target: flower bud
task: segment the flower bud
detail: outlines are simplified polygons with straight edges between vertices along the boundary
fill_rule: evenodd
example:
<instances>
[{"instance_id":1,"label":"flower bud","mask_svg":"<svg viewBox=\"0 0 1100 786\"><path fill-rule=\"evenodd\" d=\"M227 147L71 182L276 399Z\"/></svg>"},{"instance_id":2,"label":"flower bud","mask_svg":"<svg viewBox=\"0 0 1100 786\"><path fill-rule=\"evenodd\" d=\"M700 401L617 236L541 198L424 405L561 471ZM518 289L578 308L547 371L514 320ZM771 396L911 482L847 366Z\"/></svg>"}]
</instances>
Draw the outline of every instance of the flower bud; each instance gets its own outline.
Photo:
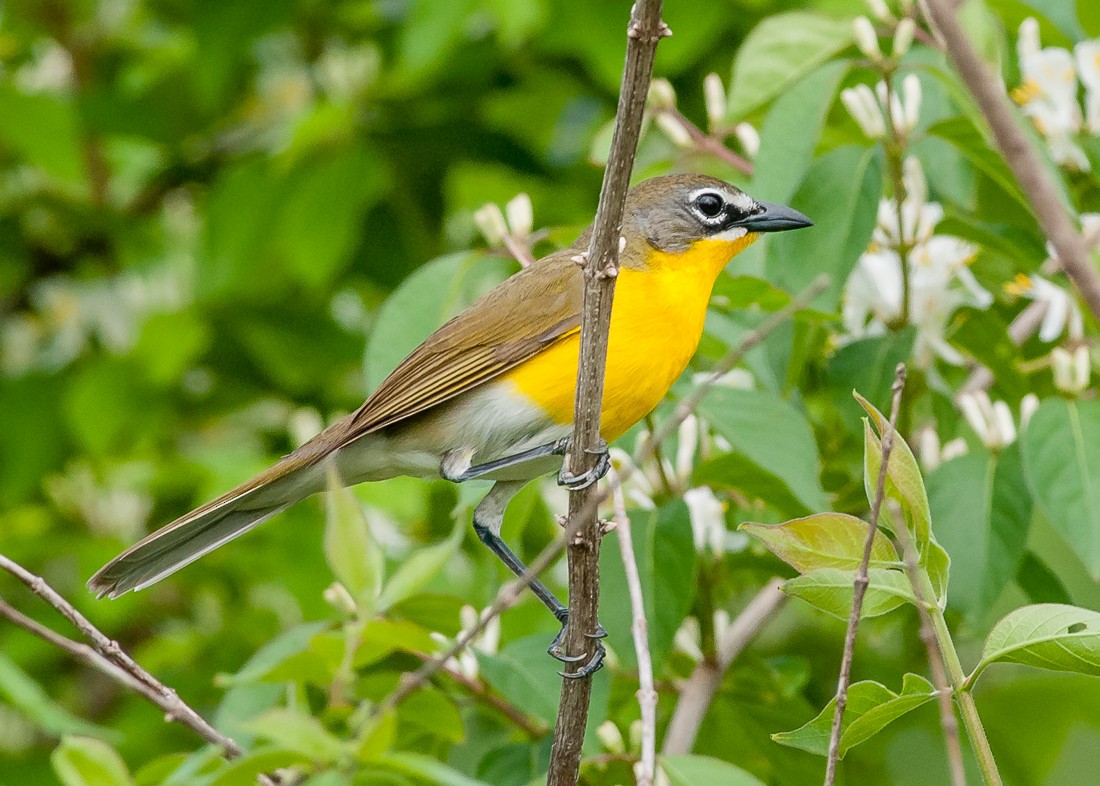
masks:
<instances>
[{"instance_id":1,"label":"flower bud","mask_svg":"<svg viewBox=\"0 0 1100 786\"><path fill-rule=\"evenodd\" d=\"M860 84L852 88L848 88L841 91L841 101L866 136L872 139L882 138L885 130L882 113L869 86Z\"/></svg>"},{"instance_id":2,"label":"flower bud","mask_svg":"<svg viewBox=\"0 0 1100 786\"><path fill-rule=\"evenodd\" d=\"M657 124L670 140L679 147L688 148L693 147L693 142L689 133L685 127L673 116L662 111L656 118Z\"/></svg>"},{"instance_id":3,"label":"flower bud","mask_svg":"<svg viewBox=\"0 0 1100 786\"><path fill-rule=\"evenodd\" d=\"M757 130L750 124L746 122L742 122L735 125L734 132L744 151L749 158L755 158L759 151L761 143L761 139Z\"/></svg>"},{"instance_id":4,"label":"flower bud","mask_svg":"<svg viewBox=\"0 0 1100 786\"><path fill-rule=\"evenodd\" d=\"M725 89L719 74L711 73L705 77L703 86L706 111L710 128L713 131L717 130L724 122L727 112L727 103Z\"/></svg>"},{"instance_id":5,"label":"flower bud","mask_svg":"<svg viewBox=\"0 0 1100 786\"><path fill-rule=\"evenodd\" d=\"M884 0L867 0L867 4L873 16L880 20L888 23L893 22L895 18L889 9Z\"/></svg>"},{"instance_id":6,"label":"flower bud","mask_svg":"<svg viewBox=\"0 0 1100 786\"><path fill-rule=\"evenodd\" d=\"M877 63L883 61L884 57L878 42L878 36L871 21L866 17L860 16L853 19L853 28L855 40L858 48L873 62Z\"/></svg>"},{"instance_id":7,"label":"flower bud","mask_svg":"<svg viewBox=\"0 0 1100 786\"><path fill-rule=\"evenodd\" d=\"M655 110L670 109L675 108L677 101L676 93L670 82L667 79L659 78L651 81L648 96L648 101L651 108Z\"/></svg>"},{"instance_id":8,"label":"flower bud","mask_svg":"<svg viewBox=\"0 0 1100 786\"><path fill-rule=\"evenodd\" d=\"M607 720L600 724L596 730L596 737L604 748L611 753L618 754L625 753L626 748L624 739L616 724L612 720Z\"/></svg>"},{"instance_id":9,"label":"flower bud","mask_svg":"<svg viewBox=\"0 0 1100 786\"><path fill-rule=\"evenodd\" d=\"M505 212L507 219L507 224L511 231L513 237L525 239L530 236L533 225L533 210L530 198L526 193L520 193L507 203L505 207Z\"/></svg>"},{"instance_id":10,"label":"flower bud","mask_svg":"<svg viewBox=\"0 0 1100 786\"><path fill-rule=\"evenodd\" d=\"M1020 429L1025 430L1032 416L1038 408L1040 403L1038 397L1033 393L1028 393L1022 398L1020 406Z\"/></svg>"},{"instance_id":11,"label":"flower bud","mask_svg":"<svg viewBox=\"0 0 1100 786\"><path fill-rule=\"evenodd\" d=\"M508 230L503 214L499 206L494 203L486 203L473 214L474 221L490 246L500 246Z\"/></svg>"},{"instance_id":12,"label":"flower bud","mask_svg":"<svg viewBox=\"0 0 1100 786\"><path fill-rule=\"evenodd\" d=\"M909 74L902 80L902 104L903 108L902 115L903 121L899 130L909 134L918 124L922 97L922 90L919 78L914 74Z\"/></svg>"},{"instance_id":13,"label":"flower bud","mask_svg":"<svg viewBox=\"0 0 1100 786\"><path fill-rule=\"evenodd\" d=\"M899 22L895 31L892 47L892 54L894 58L900 58L906 54L910 47L913 41L916 29L916 24L913 19L906 17Z\"/></svg>"}]
</instances>

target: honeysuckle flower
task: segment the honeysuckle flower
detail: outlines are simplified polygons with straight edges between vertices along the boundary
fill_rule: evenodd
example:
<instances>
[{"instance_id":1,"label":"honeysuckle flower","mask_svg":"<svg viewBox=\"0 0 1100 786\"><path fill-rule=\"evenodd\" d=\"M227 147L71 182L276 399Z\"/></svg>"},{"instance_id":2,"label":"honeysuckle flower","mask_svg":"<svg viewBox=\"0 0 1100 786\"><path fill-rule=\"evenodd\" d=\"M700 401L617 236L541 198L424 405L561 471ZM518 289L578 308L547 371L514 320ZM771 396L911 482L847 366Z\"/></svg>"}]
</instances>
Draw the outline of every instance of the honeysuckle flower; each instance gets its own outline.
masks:
<instances>
[{"instance_id":1,"label":"honeysuckle flower","mask_svg":"<svg viewBox=\"0 0 1100 786\"><path fill-rule=\"evenodd\" d=\"M913 19L908 17L901 20L898 24L895 30L892 46L892 53L895 58L900 58L908 51L912 44L916 31L916 24Z\"/></svg>"},{"instance_id":2,"label":"honeysuckle flower","mask_svg":"<svg viewBox=\"0 0 1100 786\"><path fill-rule=\"evenodd\" d=\"M1006 292L1046 303L1047 308L1039 327L1038 336L1042 342L1053 342L1065 333L1070 340L1080 340L1083 335L1083 318L1076 300L1073 295L1049 281L1037 275L1027 276L1019 273L1015 279L1004 286Z\"/></svg>"},{"instance_id":3,"label":"honeysuckle flower","mask_svg":"<svg viewBox=\"0 0 1100 786\"><path fill-rule=\"evenodd\" d=\"M958 405L967 421L985 445L992 450L1001 450L1016 441L1017 431L1011 410L1004 401L991 401L984 389L974 392L960 395L957 400Z\"/></svg>"},{"instance_id":4,"label":"honeysuckle flower","mask_svg":"<svg viewBox=\"0 0 1100 786\"><path fill-rule=\"evenodd\" d=\"M899 207L894 199L881 201L870 248L861 257L845 286L842 317L847 340L882 334L902 317L904 288L900 247L908 248L905 268L909 281L909 323L917 327L914 357L919 366L927 367L938 357L954 365L961 365L965 358L945 340L946 323L957 308L967 305L986 309L992 302L992 297L976 280L967 266L977 253L975 247L959 238L933 233L943 216L942 205L927 201L927 185L916 159L906 159L904 170L905 197Z\"/></svg>"},{"instance_id":5,"label":"honeysuckle flower","mask_svg":"<svg viewBox=\"0 0 1100 786\"><path fill-rule=\"evenodd\" d=\"M931 472L940 465L957 457L964 455L969 451L965 439L957 438L949 441L941 445L939 435L934 427L930 426L921 430L918 435L919 456L922 467L925 472Z\"/></svg>"},{"instance_id":6,"label":"honeysuckle flower","mask_svg":"<svg viewBox=\"0 0 1100 786\"><path fill-rule=\"evenodd\" d=\"M883 61L884 57L878 42L878 36L872 22L866 17L857 15L852 24L854 36L857 48L873 62L877 63Z\"/></svg>"},{"instance_id":7,"label":"honeysuckle flower","mask_svg":"<svg viewBox=\"0 0 1100 786\"><path fill-rule=\"evenodd\" d=\"M1088 348L1085 344L1080 344L1070 351L1060 347L1056 347L1052 350L1051 357L1052 372L1056 388L1063 392L1076 395L1088 388L1091 374L1091 361Z\"/></svg>"},{"instance_id":8,"label":"honeysuckle flower","mask_svg":"<svg viewBox=\"0 0 1100 786\"><path fill-rule=\"evenodd\" d=\"M1074 138L1083 129L1083 115L1077 98L1078 82L1073 55L1066 49L1041 46L1038 22L1033 18L1026 18L1020 26L1017 47L1022 84L1012 92L1012 96L1046 141L1051 155L1056 162L1078 170L1087 171L1091 168L1088 159ZM1091 81L1095 75L1100 82L1100 65L1093 63L1088 76ZM1078 60L1087 60L1092 47L1082 47Z\"/></svg>"},{"instance_id":9,"label":"honeysuckle flower","mask_svg":"<svg viewBox=\"0 0 1100 786\"><path fill-rule=\"evenodd\" d=\"M621 732L617 725L612 720L607 720L597 726L596 731L596 736L604 749L614 754L621 754L625 752L626 748L625 741Z\"/></svg>"},{"instance_id":10,"label":"honeysuckle flower","mask_svg":"<svg viewBox=\"0 0 1100 786\"><path fill-rule=\"evenodd\" d=\"M889 119L897 134L904 136L913 131L919 121L920 108L922 101L922 91L919 79L915 74L909 74L902 80L900 96L896 90L889 94L885 82L879 82L874 90L863 83L841 91L841 101L868 138L876 139L884 137L886 129L885 119L886 107L889 103Z\"/></svg>"},{"instance_id":11,"label":"honeysuckle flower","mask_svg":"<svg viewBox=\"0 0 1100 786\"><path fill-rule=\"evenodd\" d=\"M1079 77L1086 89L1085 98L1085 119L1088 130L1094 134L1100 134L1100 39L1089 40L1077 44L1074 51Z\"/></svg>"},{"instance_id":12,"label":"honeysuckle flower","mask_svg":"<svg viewBox=\"0 0 1100 786\"><path fill-rule=\"evenodd\" d=\"M1038 397L1035 393L1028 393L1022 398L1020 406L1020 431L1026 429L1031 418L1040 405L1040 401Z\"/></svg>"},{"instance_id":13,"label":"honeysuckle flower","mask_svg":"<svg viewBox=\"0 0 1100 786\"><path fill-rule=\"evenodd\" d=\"M684 492L683 499L688 508L696 550L701 552L709 548L714 555L722 555L725 551L725 539L727 532L725 520L726 506L717 498L709 487L703 486L690 489Z\"/></svg>"},{"instance_id":14,"label":"honeysuckle flower","mask_svg":"<svg viewBox=\"0 0 1100 786\"><path fill-rule=\"evenodd\" d=\"M746 122L740 122L734 128L734 134L741 146L743 151L750 159L755 158L759 151L761 144L761 139L759 133L754 126Z\"/></svg>"},{"instance_id":15,"label":"honeysuckle flower","mask_svg":"<svg viewBox=\"0 0 1100 786\"><path fill-rule=\"evenodd\" d=\"M709 125L712 133L720 129L725 120L727 112L727 101L726 92L720 76L716 73L710 73L704 78L703 88L706 111Z\"/></svg>"}]
</instances>

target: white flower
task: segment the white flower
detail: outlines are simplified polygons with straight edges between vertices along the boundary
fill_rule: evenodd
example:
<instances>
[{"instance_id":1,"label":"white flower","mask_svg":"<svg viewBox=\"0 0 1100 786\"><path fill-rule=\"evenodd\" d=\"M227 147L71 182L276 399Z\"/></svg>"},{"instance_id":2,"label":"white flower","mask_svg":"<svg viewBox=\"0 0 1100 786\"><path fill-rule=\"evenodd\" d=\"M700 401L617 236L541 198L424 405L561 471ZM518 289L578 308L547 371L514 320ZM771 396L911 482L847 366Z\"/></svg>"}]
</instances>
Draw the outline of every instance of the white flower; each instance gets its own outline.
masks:
<instances>
[{"instance_id":1,"label":"white flower","mask_svg":"<svg viewBox=\"0 0 1100 786\"><path fill-rule=\"evenodd\" d=\"M725 522L725 505L717 498L709 487L703 486L687 490L682 497L688 508L696 549L701 552L708 548L715 556L725 553L725 537L727 532Z\"/></svg>"},{"instance_id":2,"label":"white flower","mask_svg":"<svg viewBox=\"0 0 1100 786\"><path fill-rule=\"evenodd\" d=\"M718 131L725 119L727 112L727 102L725 88L719 75L715 73L709 73L705 78L703 83L706 112L711 133Z\"/></svg>"},{"instance_id":3,"label":"white flower","mask_svg":"<svg viewBox=\"0 0 1100 786\"><path fill-rule=\"evenodd\" d=\"M1017 431L1011 411L1006 403L1002 401L992 402L986 392L980 391L963 394L958 397L957 402L965 418L986 446L992 450L1000 450L1016 441Z\"/></svg>"},{"instance_id":4,"label":"white flower","mask_svg":"<svg viewBox=\"0 0 1100 786\"><path fill-rule=\"evenodd\" d=\"M478 662L474 650L490 655L497 654L500 640L500 619L498 615L490 619L483 631L479 634L455 657L448 660L446 664L447 668L458 672L471 679L476 679L479 674ZM455 641L464 640L470 631L488 614L489 608L484 609L479 613L471 606L465 604L460 611L461 629ZM438 632L433 632L430 637L445 648L450 647L452 642Z\"/></svg>"},{"instance_id":5,"label":"white flower","mask_svg":"<svg viewBox=\"0 0 1100 786\"><path fill-rule=\"evenodd\" d=\"M1068 50L1057 47L1041 48L1038 22L1033 18L1027 18L1020 26L1017 50L1022 80L1022 85L1012 92L1012 96L1046 141L1052 157L1058 163L1087 172L1090 168L1088 158L1073 138L1082 130L1083 117L1077 99L1078 83L1073 56ZM1087 59L1088 48L1084 50Z\"/></svg>"},{"instance_id":6,"label":"white flower","mask_svg":"<svg viewBox=\"0 0 1100 786\"><path fill-rule=\"evenodd\" d=\"M841 101L865 134L872 139L882 138L885 134L886 107L889 103L889 119L897 134L904 136L912 131L919 121L922 92L919 78L910 73L902 82L901 96L896 90L888 92L886 82L879 82L873 92L868 85L861 84L841 91Z\"/></svg>"},{"instance_id":7,"label":"white flower","mask_svg":"<svg viewBox=\"0 0 1100 786\"><path fill-rule=\"evenodd\" d=\"M1089 131L1094 134L1100 134L1100 39L1089 40L1077 44L1074 51L1079 76L1086 89L1085 100L1085 111L1086 123Z\"/></svg>"},{"instance_id":8,"label":"white flower","mask_svg":"<svg viewBox=\"0 0 1100 786\"><path fill-rule=\"evenodd\" d=\"M1005 285L1005 290L1010 293L1046 303L1047 308L1039 328L1038 335L1042 342L1051 342L1057 339L1065 332L1070 340L1080 340L1083 335L1083 321L1081 312L1076 300L1070 293L1038 275L1027 276L1020 274L1011 282Z\"/></svg>"},{"instance_id":9,"label":"white flower","mask_svg":"<svg viewBox=\"0 0 1100 786\"><path fill-rule=\"evenodd\" d=\"M507 223L513 237L524 240L530 237L533 226L533 210L531 201L528 194L521 192L505 205L505 212Z\"/></svg>"},{"instance_id":10,"label":"white flower","mask_svg":"<svg viewBox=\"0 0 1100 786\"><path fill-rule=\"evenodd\" d=\"M926 473L932 471L942 464L967 453L968 447L964 439L958 438L949 441L941 446L938 434L934 427L928 426L921 430L918 435L919 455L922 467Z\"/></svg>"},{"instance_id":11,"label":"white flower","mask_svg":"<svg viewBox=\"0 0 1100 786\"><path fill-rule=\"evenodd\" d=\"M1031 418L1040 405L1040 401L1037 395L1033 393L1028 393L1022 398L1020 406L1021 415L1020 418L1020 431L1026 429Z\"/></svg>"},{"instance_id":12,"label":"white flower","mask_svg":"<svg viewBox=\"0 0 1100 786\"><path fill-rule=\"evenodd\" d=\"M1052 371L1055 385L1060 391L1071 394L1079 394L1089 386L1091 373L1091 361L1088 348L1085 344L1080 344L1071 351L1056 346L1052 351L1051 356Z\"/></svg>"},{"instance_id":13,"label":"white flower","mask_svg":"<svg viewBox=\"0 0 1100 786\"><path fill-rule=\"evenodd\" d=\"M656 123L669 139L676 145L683 148L691 148L694 144L690 134L678 118L666 112L659 112L656 116Z\"/></svg>"},{"instance_id":14,"label":"white flower","mask_svg":"<svg viewBox=\"0 0 1100 786\"><path fill-rule=\"evenodd\" d=\"M490 246L499 246L508 230L503 213L498 205L494 203L487 203L473 213L475 223Z\"/></svg>"},{"instance_id":15,"label":"white flower","mask_svg":"<svg viewBox=\"0 0 1100 786\"><path fill-rule=\"evenodd\" d=\"M892 53L895 58L900 58L908 51L913 41L916 30L916 23L912 18L906 17L899 22L896 28L892 45Z\"/></svg>"},{"instance_id":16,"label":"white flower","mask_svg":"<svg viewBox=\"0 0 1100 786\"><path fill-rule=\"evenodd\" d=\"M976 247L958 238L933 233L943 216L943 208L937 203L927 201L927 185L916 159L906 159L904 170L906 195L899 208L895 200L881 200L878 211L878 223L872 237L871 247L861 257L845 285L842 316L847 340L881 335L902 316L903 298L902 261L899 246L910 247L905 267L909 283L908 322L918 327L914 354L917 364L926 368L938 357L954 365L961 365L965 358L945 340L947 322L955 310L965 305L986 309L994 299L976 280L967 266L976 254Z\"/></svg>"},{"instance_id":17,"label":"white flower","mask_svg":"<svg viewBox=\"0 0 1100 786\"><path fill-rule=\"evenodd\" d=\"M734 133L742 148L746 155L750 158L755 158L759 151L761 144L761 140L760 135L756 128L747 122L740 122L734 128Z\"/></svg>"},{"instance_id":18,"label":"white flower","mask_svg":"<svg viewBox=\"0 0 1100 786\"><path fill-rule=\"evenodd\" d=\"M881 62L884 58L878 42L878 37L873 25L867 17L857 16L853 21L853 29L855 41L859 50L873 62Z\"/></svg>"}]
</instances>

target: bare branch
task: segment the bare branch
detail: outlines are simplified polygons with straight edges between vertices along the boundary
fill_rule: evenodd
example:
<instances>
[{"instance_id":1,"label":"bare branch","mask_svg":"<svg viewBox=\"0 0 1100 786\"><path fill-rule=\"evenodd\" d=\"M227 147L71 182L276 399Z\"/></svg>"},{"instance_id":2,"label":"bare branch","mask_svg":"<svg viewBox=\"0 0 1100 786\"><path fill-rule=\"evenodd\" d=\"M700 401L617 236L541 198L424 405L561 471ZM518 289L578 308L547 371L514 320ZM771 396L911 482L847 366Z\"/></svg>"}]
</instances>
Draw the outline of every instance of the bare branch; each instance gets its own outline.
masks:
<instances>
[{"instance_id":1,"label":"bare branch","mask_svg":"<svg viewBox=\"0 0 1100 786\"><path fill-rule=\"evenodd\" d=\"M855 576L852 607L847 627L838 683L835 708L831 730L824 786L833 786L835 782L843 720L851 678L851 673L855 642L862 610L863 600L869 583L868 570L875 537L878 530L879 517L884 497L889 460L894 445L896 424L906 377L904 364L898 364L892 389L892 399L889 420L883 431L881 441L881 462L869 518L867 535L861 560Z\"/></svg>"},{"instance_id":2,"label":"bare branch","mask_svg":"<svg viewBox=\"0 0 1100 786\"><path fill-rule=\"evenodd\" d=\"M699 728L722 681L725 673L736 658L758 633L764 624L784 604L786 597L781 589L783 582L777 578L768 582L729 626L717 636L719 647L716 661L704 660L697 664L692 674L681 690L679 699L665 735L662 751L665 755L688 754L692 752Z\"/></svg>"},{"instance_id":3,"label":"bare branch","mask_svg":"<svg viewBox=\"0 0 1100 786\"><path fill-rule=\"evenodd\" d=\"M947 676L943 653L936 638L933 621L928 611L930 603L935 603L934 599L928 597L919 575L919 559L915 545L907 529L901 525L896 533L896 539L901 547L904 565L912 587L920 617L920 637L927 650L930 669L937 692L937 697L953 786L966 786L966 777L960 741L959 727L952 702L952 689ZM895 520L904 521L900 507L894 499L890 501Z\"/></svg>"},{"instance_id":4,"label":"bare branch","mask_svg":"<svg viewBox=\"0 0 1100 786\"><path fill-rule=\"evenodd\" d=\"M563 537L550 543L529 563L527 573L502 586L495 601L472 627L459 637L453 645L413 673L404 676L396 689L377 705L375 712L380 713L396 706L420 687L483 632L491 621L516 603L533 578L545 571L560 555L568 541L576 535L577 522L567 522ZM785 307L774 313L748 334L716 364L711 373L697 384L691 394L682 400L671 415L654 433L648 444L640 452L636 462L639 466L653 458L657 446L674 433L683 421L696 410L706 396L724 375L739 364L748 352L760 344L773 332L799 311L807 307L829 284L829 277L821 274L808 288L797 295ZM593 516L598 507L609 499L613 490L629 480L636 470L628 466L623 468L601 493L588 503Z\"/></svg>"},{"instance_id":5,"label":"bare branch","mask_svg":"<svg viewBox=\"0 0 1100 786\"><path fill-rule=\"evenodd\" d=\"M934 30L938 31L952 60L989 124L997 145L1023 191L1027 196L1040 226L1055 250L1065 270L1094 315L1100 320L1100 277L1089 261L1090 252L1085 239L1075 228L1073 218L1064 207L1057 190L1017 121L1014 110L998 78L991 73L958 23L955 10L949 0L925 0L925 14Z\"/></svg>"},{"instance_id":6,"label":"bare branch","mask_svg":"<svg viewBox=\"0 0 1100 786\"><path fill-rule=\"evenodd\" d=\"M167 721L178 721L191 729L202 739L221 748L227 760L243 755L240 748L233 740L217 731L191 707L181 700L174 690L163 684L137 663L114 641L107 637L39 576L33 574L4 555L0 555L0 568L13 575L67 619L90 641L91 645L71 640L19 612L0 600L0 616L67 652L71 655L139 693L162 710Z\"/></svg>"},{"instance_id":7,"label":"bare branch","mask_svg":"<svg viewBox=\"0 0 1100 786\"><path fill-rule=\"evenodd\" d=\"M696 149L701 152L714 156L732 168L741 172L751 177L755 171L753 163L729 149L720 139L706 133L674 107L670 107L659 110L673 119L687 133Z\"/></svg>"},{"instance_id":8,"label":"bare branch","mask_svg":"<svg viewBox=\"0 0 1100 786\"><path fill-rule=\"evenodd\" d=\"M627 512L621 484L616 484L613 491L614 514L621 556L623 561L632 614L632 633L638 667L639 687L637 694L640 710L642 728L641 735L641 757L635 766L636 786L653 786L656 766L656 715L658 695L654 685L653 667L648 641L648 622L645 614L644 599L632 541L631 525Z\"/></svg>"}]
</instances>

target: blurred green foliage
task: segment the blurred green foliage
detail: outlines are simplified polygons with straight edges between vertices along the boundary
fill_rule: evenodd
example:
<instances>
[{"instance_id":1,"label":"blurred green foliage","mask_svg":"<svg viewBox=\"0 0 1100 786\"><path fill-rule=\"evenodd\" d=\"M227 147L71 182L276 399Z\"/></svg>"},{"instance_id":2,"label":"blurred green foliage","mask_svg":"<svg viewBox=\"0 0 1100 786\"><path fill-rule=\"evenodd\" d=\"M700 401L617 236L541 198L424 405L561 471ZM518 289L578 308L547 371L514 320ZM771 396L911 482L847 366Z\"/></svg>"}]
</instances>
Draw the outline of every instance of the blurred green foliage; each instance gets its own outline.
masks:
<instances>
[{"instance_id":1,"label":"blurred green foliage","mask_svg":"<svg viewBox=\"0 0 1100 786\"><path fill-rule=\"evenodd\" d=\"M399 478L300 506L142 594L95 602L82 586L95 569L141 534L247 478L361 400L411 346L517 266L480 246L473 211L528 192L538 228L536 252L569 242L593 214L621 69L629 0L7 0L0 12L0 550L41 575L249 753L230 765L142 700L17 628L0 626L0 783L252 784L255 773L299 765L313 785L449 783L529 784L546 770L558 690L555 664L543 653L556 625L529 597L454 668L466 685L444 674L385 716L369 712L411 670L493 600L507 573L468 532L470 509L484 489ZM851 40L852 4L841 0L668 0L664 17L676 35L659 46L655 73L676 86L679 111L708 130L702 79L714 71L729 85L722 138L754 159L751 178L724 159L681 147L651 123L639 151L636 179L676 170L706 171L810 214L815 230L773 237L743 253L719 282L705 337L690 372L704 370L823 270L833 277L828 293L744 360L750 378L716 390L694 424L665 446L667 462L630 496L658 680L661 733L698 655L713 652L715 629L772 576L795 574L735 527L746 520L772 523L829 509L864 515L863 436L852 387L884 407L895 363L916 359L900 427L915 445L927 429L970 450L926 470L931 521L953 560L947 614L969 667L999 616L1029 601L1100 607L1098 411L1090 388L1070 394L1056 384L1049 355L1061 335L1012 344L1005 330L1028 302L1004 289L1019 274L1035 275L1046 256L1042 235L959 83L935 47L918 45L903 60L924 91L919 122L908 141L944 214L940 230L976 245L969 269L992 302L949 310L943 342L994 371L991 395L1016 409L1029 392L1044 400L1017 444L989 446L953 403L969 372L941 355L924 357L925 327L894 324L856 336L841 320L846 282L871 239L881 198L893 194L888 155L844 110L838 92L877 78ZM689 757L669 757L665 774L677 786L717 782L793 786L820 781L821 758L770 739L810 722L834 692L844 623L793 599L728 672ZM1100 767L1100 682L997 665L975 692L1003 773L1011 784L1079 784ZM609 539L602 560L611 665L597 676L583 774L586 784L628 783L638 709L621 558ZM1021 83L1015 32L1026 16L1037 18L1045 45L1068 46L1100 32L1091 0L969 0L966 25L1012 86ZM922 786L947 780L934 701L913 709L843 760L846 782ZM913 608L906 606L863 623L855 674L902 693L927 672ZM525 559L556 537L561 496L535 483L512 503L503 531ZM1100 209L1100 139L1080 135L1094 172L1057 170L1066 201L1083 212ZM23 589L1 576L0 594L51 625L54 621ZM733 124L744 120L760 132L759 151L734 141ZM679 500L702 486L712 489L718 513Z\"/></svg>"}]
</instances>

